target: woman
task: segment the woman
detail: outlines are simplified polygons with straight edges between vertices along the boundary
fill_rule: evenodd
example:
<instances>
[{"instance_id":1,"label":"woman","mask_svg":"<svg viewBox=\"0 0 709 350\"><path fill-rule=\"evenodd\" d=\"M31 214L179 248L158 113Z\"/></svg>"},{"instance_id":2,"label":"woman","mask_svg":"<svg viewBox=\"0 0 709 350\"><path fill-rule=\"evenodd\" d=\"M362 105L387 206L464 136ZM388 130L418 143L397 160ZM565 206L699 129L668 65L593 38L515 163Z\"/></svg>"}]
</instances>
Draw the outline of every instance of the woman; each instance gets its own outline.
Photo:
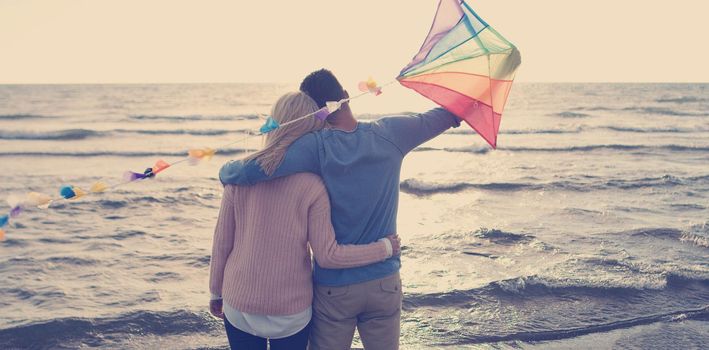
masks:
<instances>
[{"instance_id":1,"label":"woman","mask_svg":"<svg viewBox=\"0 0 709 350\"><path fill-rule=\"evenodd\" d=\"M330 217L330 204L326 189L317 175L302 173L251 186L226 185L214 237L210 276L210 290L212 294L210 309L213 315L223 318L230 346L235 349L265 349L269 340L271 350L286 349L306 349L312 312L312 266L309 245L319 265L325 268L348 268L366 265L383 260L400 253L398 236L391 236L367 245L337 245ZM247 158L255 160L269 176L278 168L289 145L306 133L322 129L324 122L312 117L279 128L267 134L264 149ZM292 92L281 97L273 107L272 116L280 125L317 111L317 104L303 92Z\"/></svg>"}]
</instances>

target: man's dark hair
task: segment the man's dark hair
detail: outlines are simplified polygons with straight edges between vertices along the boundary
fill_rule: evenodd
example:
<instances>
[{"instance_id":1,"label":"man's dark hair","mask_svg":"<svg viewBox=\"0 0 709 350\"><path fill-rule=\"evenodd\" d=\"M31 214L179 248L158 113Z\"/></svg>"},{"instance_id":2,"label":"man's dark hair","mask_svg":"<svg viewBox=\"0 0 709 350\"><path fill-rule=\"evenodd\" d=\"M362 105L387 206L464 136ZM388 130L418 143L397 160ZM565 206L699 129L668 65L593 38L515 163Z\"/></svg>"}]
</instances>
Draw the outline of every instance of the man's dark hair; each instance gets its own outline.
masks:
<instances>
[{"instance_id":1,"label":"man's dark hair","mask_svg":"<svg viewBox=\"0 0 709 350\"><path fill-rule=\"evenodd\" d=\"M300 86L300 90L312 98L317 104L319 108L325 107L327 101L338 101L345 98L345 91L332 72L326 69L321 69L311 73L305 77Z\"/></svg>"}]
</instances>

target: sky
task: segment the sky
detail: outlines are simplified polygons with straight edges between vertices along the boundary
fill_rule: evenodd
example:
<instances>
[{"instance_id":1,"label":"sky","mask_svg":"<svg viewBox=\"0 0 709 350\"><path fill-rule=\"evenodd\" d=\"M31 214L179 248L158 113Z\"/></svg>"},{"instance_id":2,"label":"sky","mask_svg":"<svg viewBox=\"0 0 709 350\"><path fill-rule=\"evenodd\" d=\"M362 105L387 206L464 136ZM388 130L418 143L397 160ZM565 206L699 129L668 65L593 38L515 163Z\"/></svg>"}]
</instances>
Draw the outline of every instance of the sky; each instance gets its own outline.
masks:
<instances>
[{"instance_id":1,"label":"sky","mask_svg":"<svg viewBox=\"0 0 709 350\"><path fill-rule=\"evenodd\" d=\"M438 0L316 0L284 1L182 0L0 0L0 83L167 83L190 82L295 82L311 71L325 66L346 80L361 80L371 76L384 81L394 78L418 50L429 29ZM709 2L698 0L650 1L632 0L514 0L468 0L469 4L492 26L521 50L523 62L515 80L530 82L709 82L709 49L706 44L705 16L709 11Z\"/></svg>"}]
</instances>

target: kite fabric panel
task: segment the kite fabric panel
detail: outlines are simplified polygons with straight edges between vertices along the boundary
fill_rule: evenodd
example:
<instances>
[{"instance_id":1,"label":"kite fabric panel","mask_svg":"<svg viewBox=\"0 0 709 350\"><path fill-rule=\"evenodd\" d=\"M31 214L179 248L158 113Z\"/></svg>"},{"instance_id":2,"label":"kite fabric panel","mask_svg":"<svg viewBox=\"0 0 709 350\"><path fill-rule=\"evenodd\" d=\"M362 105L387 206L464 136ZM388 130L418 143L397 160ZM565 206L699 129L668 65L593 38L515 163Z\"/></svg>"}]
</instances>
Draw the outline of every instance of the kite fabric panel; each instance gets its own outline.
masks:
<instances>
[{"instance_id":1,"label":"kite fabric panel","mask_svg":"<svg viewBox=\"0 0 709 350\"><path fill-rule=\"evenodd\" d=\"M495 149L497 145L497 136L504 107L512 85L516 70L521 63L521 57L517 48L503 37L476 14L465 1L455 0L440 0L431 29L421 48L410 63L403 69L397 79L404 86L410 88L440 105L464 120Z\"/></svg>"}]
</instances>

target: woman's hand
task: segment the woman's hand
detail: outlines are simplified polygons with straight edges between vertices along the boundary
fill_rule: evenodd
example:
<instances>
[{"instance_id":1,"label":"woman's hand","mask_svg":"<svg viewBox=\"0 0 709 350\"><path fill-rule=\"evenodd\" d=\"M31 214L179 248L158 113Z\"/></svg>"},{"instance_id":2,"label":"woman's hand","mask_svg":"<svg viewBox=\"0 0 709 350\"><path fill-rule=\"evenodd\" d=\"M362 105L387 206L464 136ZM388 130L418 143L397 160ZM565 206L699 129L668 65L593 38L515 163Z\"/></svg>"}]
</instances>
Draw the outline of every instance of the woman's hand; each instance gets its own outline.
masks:
<instances>
[{"instance_id":1,"label":"woman's hand","mask_svg":"<svg viewBox=\"0 0 709 350\"><path fill-rule=\"evenodd\" d=\"M217 299L215 300L210 300L209 309L210 307L210 313L214 316L221 319L224 319L223 306L223 300L221 299Z\"/></svg>"},{"instance_id":2,"label":"woman's hand","mask_svg":"<svg viewBox=\"0 0 709 350\"><path fill-rule=\"evenodd\" d=\"M397 234L393 234L386 237L390 241L392 248L392 256L395 256L400 255L401 251L401 245L400 238Z\"/></svg>"}]
</instances>

